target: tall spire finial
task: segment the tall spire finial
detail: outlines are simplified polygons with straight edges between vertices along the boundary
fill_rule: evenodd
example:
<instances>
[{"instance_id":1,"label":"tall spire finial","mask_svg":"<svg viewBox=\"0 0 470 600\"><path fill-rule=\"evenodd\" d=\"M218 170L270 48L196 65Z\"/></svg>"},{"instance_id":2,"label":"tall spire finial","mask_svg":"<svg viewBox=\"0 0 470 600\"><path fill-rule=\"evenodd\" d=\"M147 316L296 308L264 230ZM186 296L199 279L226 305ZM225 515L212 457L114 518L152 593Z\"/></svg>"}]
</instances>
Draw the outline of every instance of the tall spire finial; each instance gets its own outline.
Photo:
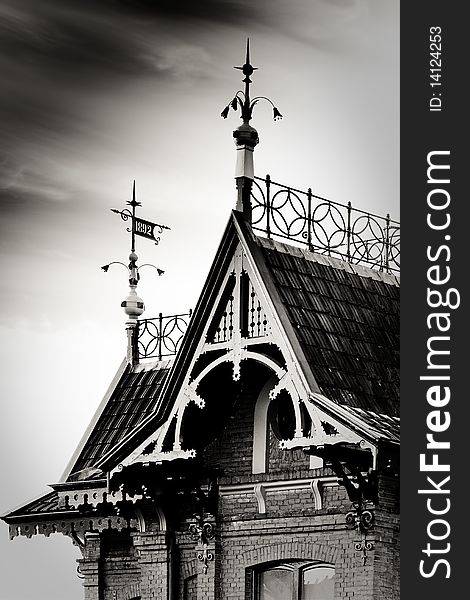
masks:
<instances>
[{"instance_id":1,"label":"tall spire finial","mask_svg":"<svg viewBox=\"0 0 470 600\"><path fill-rule=\"evenodd\" d=\"M122 220L126 221L131 220L131 227L126 229L131 235L131 245L128 265L122 262L114 261L101 267L106 273L112 264L118 264L123 266L128 270L129 284L129 293L121 304L127 317L126 327L128 338L128 350L127 355L129 362L135 363L138 359L136 337L136 329L138 321L138 317L142 315L145 309L144 302L137 294L136 290L140 277L139 270L144 267L150 266L157 270L159 276L165 272L151 264L145 264L138 267L137 264L138 257L135 251L136 247L136 235L153 240L157 246L160 240L160 235L164 229L169 229L169 227L141 219L136 216L136 207L142 206L141 202L136 201L135 184L134 179L132 190L132 200L126 203L131 209L126 208L123 210L111 209L111 211L121 216Z\"/></svg>"},{"instance_id":2,"label":"tall spire finial","mask_svg":"<svg viewBox=\"0 0 470 600\"><path fill-rule=\"evenodd\" d=\"M255 105L261 100L267 101L272 106L274 120L282 119L282 115L270 99L264 96L258 96L251 99L250 94L251 76L256 68L250 63L250 42L248 37L247 40L245 62L243 66L234 68L241 70L245 76L242 81L245 85L245 89L237 91L234 97L221 113L222 118L227 118L231 108L235 111L240 110L240 114L243 124L232 133L237 147L237 159L235 176L238 190L237 209L242 212L247 220L251 223L251 203L250 199L252 182L254 178L253 151L259 141L257 130L250 125Z\"/></svg>"},{"instance_id":3,"label":"tall spire finial","mask_svg":"<svg viewBox=\"0 0 470 600\"><path fill-rule=\"evenodd\" d=\"M257 68L252 66L250 62L250 47L249 38L247 38L246 55L244 66L234 68L242 71L245 77L242 81L245 85L245 91L241 92L243 95L243 100L241 103L241 117L244 123L248 124L252 117L252 110L250 96L250 85L253 81L249 78ZM236 109L235 97L231 104L232 108Z\"/></svg>"}]
</instances>

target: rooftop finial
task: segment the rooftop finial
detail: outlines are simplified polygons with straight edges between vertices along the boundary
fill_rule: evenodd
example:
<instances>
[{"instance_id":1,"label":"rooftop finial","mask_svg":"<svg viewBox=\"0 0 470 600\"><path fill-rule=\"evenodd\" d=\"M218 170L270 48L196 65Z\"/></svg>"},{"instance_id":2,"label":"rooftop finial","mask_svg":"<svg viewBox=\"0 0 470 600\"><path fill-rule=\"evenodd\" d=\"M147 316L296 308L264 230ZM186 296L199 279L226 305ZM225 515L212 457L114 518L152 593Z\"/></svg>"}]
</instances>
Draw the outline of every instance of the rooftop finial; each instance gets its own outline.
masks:
<instances>
[{"instance_id":1,"label":"rooftop finial","mask_svg":"<svg viewBox=\"0 0 470 600\"><path fill-rule=\"evenodd\" d=\"M232 108L236 109L236 103L235 99L240 93L244 94L243 103L239 97L241 105L242 111L241 117L244 123L248 124L252 117L252 110L250 106L250 94L249 92L252 81L250 77L257 68L252 66L250 62L250 53L249 38L247 38L246 56L245 63L242 67L233 67L242 71L245 77L242 81L245 83L245 90L244 92L238 92L231 104Z\"/></svg>"},{"instance_id":2,"label":"rooftop finial","mask_svg":"<svg viewBox=\"0 0 470 600\"><path fill-rule=\"evenodd\" d=\"M270 99L264 96L250 97L250 86L253 81L249 78L257 68L250 63L250 42L247 38L245 65L235 68L242 71L245 76L242 81L245 85L245 91L238 90L231 101L221 113L222 118L227 118L231 108L235 111L240 107L240 115L243 122L233 133L237 150L237 159L235 176L238 190L237 209L244 213L246 219L251 222L251 204L250 197L252 181L254 177L253 152L259 141L258 132L250 125L255 105L261 100L265 100L272 106L274 120L282 119L282 115Z\"/></svg>"},{"instance_id":3,"label":"rooftop finial","mask_svg":"<svg viewBox=\"0 0 470 600\"><path fill-rule=\"evenodd\" d=\"M126 229L131 235L131 245L128 265L119 261L114 261L101 267L106 273L112 264L118 264L124 266L128 272L129 280L129 293L121 304L128 319L126 323L126 327L128 332L128 360L135 363L137 358L136 351L135 337L133 334L137 324L138 317L142 315L145 309L144 302L137 294L136 290L140 276L139 271L141 268L149 266L157 270L158 275L162 275L165 272L151 264L147 263L138 267L137 264L138 257L135 251L135 241L136 235L153 240L157 246L160 240L160 235L164 229L169 229L169 227L141 219L136 216L136 207L142 206L141 202L136 201L135 186L135 181L134 179L132 191L132 200L126 203L132 209L117 210L119 209L111 209L112 212L120 215L123 221L131 220L131 227Z\"/></svg>"},{"instance_id":4,"label":"rooftop finial","mask_svg":"<svg viewBox=\"0 0 470 600\"><path fill-rule=\"evenodd\" d=\"M264 96L258 96L252 99L250 96L250 85L253 81L249 78L257 68L252 65L250 61L250 42L248 37L247 40L245 64L234 68L242 71L245 77L242 81L245 85L245 91L241 90L237 91L234 97L221 113L222 118L227 118L231 107L235 112L239 107L241 110L241 117L244 123L248 124L252 117L253 109L256 104L261 100L267 101L273 107L273 119L276 120L283 118L280 112L270 99Z\"/></svg>"}]
</instances>

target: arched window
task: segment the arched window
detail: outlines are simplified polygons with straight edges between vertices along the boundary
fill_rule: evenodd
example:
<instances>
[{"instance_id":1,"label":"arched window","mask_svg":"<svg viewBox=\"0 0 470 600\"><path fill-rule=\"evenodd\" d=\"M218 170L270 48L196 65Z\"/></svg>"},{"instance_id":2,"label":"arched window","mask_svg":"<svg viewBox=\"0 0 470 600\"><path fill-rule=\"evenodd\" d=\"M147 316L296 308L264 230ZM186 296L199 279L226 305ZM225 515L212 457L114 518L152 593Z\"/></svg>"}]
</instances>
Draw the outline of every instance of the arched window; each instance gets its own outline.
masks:
<instances>
[{"instance_id":1,"label":"arched window","mask_svg":"<svg viewBox=\"0 0 470 600\"><path fill-rule=\"evenodd\" d=\"M253 600L334 600L334 567L329 564L300 561L298 562L287 562L266 566L254 572Z\"/></svg>"}]
</instances>

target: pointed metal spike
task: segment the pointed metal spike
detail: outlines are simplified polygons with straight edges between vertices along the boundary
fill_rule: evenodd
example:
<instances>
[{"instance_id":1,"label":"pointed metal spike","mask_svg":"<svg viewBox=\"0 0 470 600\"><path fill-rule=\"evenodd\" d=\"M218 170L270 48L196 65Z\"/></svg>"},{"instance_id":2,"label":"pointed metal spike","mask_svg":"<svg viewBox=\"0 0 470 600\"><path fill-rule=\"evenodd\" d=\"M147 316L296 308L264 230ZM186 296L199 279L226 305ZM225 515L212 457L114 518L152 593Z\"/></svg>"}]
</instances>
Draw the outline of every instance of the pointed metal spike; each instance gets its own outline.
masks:
<instances>
[{"instance_id":1,"label":"pointed metal spike","mask_svg":"<svg viewBox=\"0 0 470 600\"><path fill-rule=\"evenodd\" d=\"M245 61L248 65L250 62L250 53L249 36L247 39L246 56L246 61Z\"/></svg>"}]
</instances>

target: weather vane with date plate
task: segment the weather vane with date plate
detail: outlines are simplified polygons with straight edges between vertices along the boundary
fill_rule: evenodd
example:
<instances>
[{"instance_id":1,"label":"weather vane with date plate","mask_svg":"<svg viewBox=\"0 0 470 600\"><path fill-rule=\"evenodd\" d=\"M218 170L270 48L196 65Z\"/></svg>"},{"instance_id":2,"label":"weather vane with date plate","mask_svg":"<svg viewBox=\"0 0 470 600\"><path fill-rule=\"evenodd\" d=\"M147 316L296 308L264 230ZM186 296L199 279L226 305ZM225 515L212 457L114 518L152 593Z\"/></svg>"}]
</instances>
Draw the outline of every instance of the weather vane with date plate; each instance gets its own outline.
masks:
<instances>
[{"instance_id":1,"label":"weather vane with date plate","mask_svg":"<svg viewBox=\"0 0 470 600\"><path fill-rule=\"evenodd\" d=\"M142 315L145 309L144 302L137 294L136 290L140 276L139 271L144 267L151 267L157 270L158 276L162 275L164 271L152 264L147 263L137 267L138 256L135 251L136 236L144 237L153 241L157 246L160 241L160 237L164 230L169 230L170 228L164 225L145 220L136 216L136 208L142 206L141 202L136 201L135 188L135 181L134 179L132 191L132 200L125 203L132 208L126 208L122 210L115 209L111 209L112 212L119 215L123 221L131 220L131 225L126 229L131 235L131 246L128 265L119 261L113 261L101 267L106 273L111 265L118 264L124 266L128 272L129 278L129 294L121 304L128 318L126 325L128 331L129 341L132 337L132 330L136 327L138 317Z\"/></svg>"}]
</instances>

